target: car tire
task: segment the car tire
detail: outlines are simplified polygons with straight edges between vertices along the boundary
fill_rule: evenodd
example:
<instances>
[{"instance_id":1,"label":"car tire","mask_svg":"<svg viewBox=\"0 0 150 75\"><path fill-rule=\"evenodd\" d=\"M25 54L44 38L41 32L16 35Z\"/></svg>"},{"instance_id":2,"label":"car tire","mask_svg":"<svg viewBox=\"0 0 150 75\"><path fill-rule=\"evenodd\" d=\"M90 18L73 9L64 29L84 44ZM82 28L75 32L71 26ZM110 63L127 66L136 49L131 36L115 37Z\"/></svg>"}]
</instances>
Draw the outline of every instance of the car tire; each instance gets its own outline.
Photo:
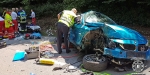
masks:
<instances>
[{"instance_id":1,"label":"car tire","mask_svg":"<svg viewBox=\"0 0 150 75\"><path fill-rule=\"evenodd\" d=\"M87 70L91 71L98 72L105 70L107 67L108 62L106 58L103 56L100 58L104 61L92 61L87 59L88 57L95 56L95 54L90 54L83 57L83 67Z\"/></svg>"}]
</instances>

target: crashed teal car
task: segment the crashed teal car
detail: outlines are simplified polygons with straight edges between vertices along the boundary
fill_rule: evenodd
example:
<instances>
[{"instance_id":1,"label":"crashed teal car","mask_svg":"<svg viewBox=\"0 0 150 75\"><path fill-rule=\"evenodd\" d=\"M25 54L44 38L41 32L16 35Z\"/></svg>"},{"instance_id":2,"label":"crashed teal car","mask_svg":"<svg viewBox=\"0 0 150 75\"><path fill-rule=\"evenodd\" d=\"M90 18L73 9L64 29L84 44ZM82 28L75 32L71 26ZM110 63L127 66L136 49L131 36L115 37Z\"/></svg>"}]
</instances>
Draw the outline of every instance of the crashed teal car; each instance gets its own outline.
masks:
<instances>
[{"instance_id":1,"label":"crashed teal car","mask_svg":"<svg viewBox=\"0 0 150 75\"><path fill-rule=\"evenodd\" d=\"M99 51L99 55L100 54L104 56L108 56L106 57L110 59L109 60L120 65L123 64L128 63L130 59L131 60L135 60L133 61L139 60L143 62L143 60L150 60L150 50L148 47L148 40L138 32L132 29L128 28L124 26L119 25L107 16L99 12L93 11L89 11L82 14L78 17L79 19L79 23L77 23L70 29L69 40L71 43L75 45L78 50L83 51L87 51L92 50Z\"/></svg>"}]
</instances>

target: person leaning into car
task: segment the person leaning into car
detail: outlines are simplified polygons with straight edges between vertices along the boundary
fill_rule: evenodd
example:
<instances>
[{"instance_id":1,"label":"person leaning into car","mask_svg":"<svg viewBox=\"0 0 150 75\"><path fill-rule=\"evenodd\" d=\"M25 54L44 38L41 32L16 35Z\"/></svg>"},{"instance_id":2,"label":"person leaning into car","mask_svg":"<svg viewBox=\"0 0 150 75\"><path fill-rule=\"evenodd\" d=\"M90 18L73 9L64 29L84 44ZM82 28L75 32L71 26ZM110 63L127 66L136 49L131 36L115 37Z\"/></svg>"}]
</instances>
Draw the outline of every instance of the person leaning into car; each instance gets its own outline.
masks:
<instances>
[{"instance_id":1,"label":"person leaning into car","mask_svg":"<svg viewBox=\"0 0 150 75\"><path fill-rule=\"evenodd\" d=\"M76 16L77 10L74 8L71 9L73 10L64 10L57 15L58 19L58 21L56 25L57 25L57 41L58 53L61 54L62 52L61 46L62 42L62 37L64 37L64 42L66 49L66 53L70 53L71 51L70 49L69 51L68 42L68 38L69 28L71 28L77 20L77 14Z\"/></svg>"}]
</instances>

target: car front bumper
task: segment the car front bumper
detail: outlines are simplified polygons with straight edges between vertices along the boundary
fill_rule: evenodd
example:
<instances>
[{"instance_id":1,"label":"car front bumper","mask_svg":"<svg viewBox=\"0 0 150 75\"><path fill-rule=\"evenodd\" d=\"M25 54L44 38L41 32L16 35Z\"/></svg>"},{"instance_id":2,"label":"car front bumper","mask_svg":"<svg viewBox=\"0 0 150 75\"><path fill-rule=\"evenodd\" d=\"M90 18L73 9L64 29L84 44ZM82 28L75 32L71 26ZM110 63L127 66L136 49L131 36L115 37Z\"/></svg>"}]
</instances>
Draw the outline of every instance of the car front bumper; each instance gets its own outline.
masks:
<instances>
[{"instance_id":1,"label":"car front bumper","mask_svg":"<svg viewBox=\"0 0 150 75\"><path fill-rule=\"evenodd\" d=\"M118 48L112 49L108 48L104 48L104 55L106 55L111 56L117 58L130 59L137 59L150 60L150 48L146 51L135 51L137 50L133 51L131 51L127 50L129 51L122 50Z\"/></svg>"}]
</instances>

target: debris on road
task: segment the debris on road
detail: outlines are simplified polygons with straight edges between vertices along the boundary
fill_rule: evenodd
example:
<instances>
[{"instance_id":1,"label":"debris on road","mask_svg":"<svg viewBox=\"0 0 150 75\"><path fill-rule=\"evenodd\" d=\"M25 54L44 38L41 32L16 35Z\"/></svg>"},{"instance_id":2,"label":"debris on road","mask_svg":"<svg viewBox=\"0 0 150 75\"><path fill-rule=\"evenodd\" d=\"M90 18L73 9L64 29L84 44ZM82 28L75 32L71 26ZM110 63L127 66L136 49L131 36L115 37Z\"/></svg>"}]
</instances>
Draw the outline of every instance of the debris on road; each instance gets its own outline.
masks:
<instances>
[{"instance_id":1,"label":"debris on road","mask_svg":"<svg viewBox=\"0 0 150 75\"><path fill-rule=\"evenodd\" d=\"M112 75L112 74L105 72L97 72L88 70L83 67L83 65L81 65L80 69L81 69L83 73L79 74L82 75Z\"/></svg>"},{"instance_id":2,"label":"debris on road","mask_svg":"<svg viewBox=\"0 0 150 75\"><path fill-rule=\"evenodd\" d=\"M94 75L94 73L92 72L85 72L83 73L79 74L81 75Z\"/></svg>"},{"instance_id":3,"label":"debris on road","mask_svg":"<svg viewBox=\"0 0 150 75\"><path fill-rule=\"evenodd\" d=\"M16 40L24 40L24 36L22 35L20 36L19 36L13 39Z\"/></svg>"},{"instance_id":4,"label":"debris on road","mask_svg":"<svg viewBox=\"0 0 150 75\"><path fill-rule=\"evenodd\" d=\"M29 74L31 75L35 75L37 74L31 73Z\"/></svg>"},{"instance_id":5,"label":"debris on road","mask_svg":"<svg viewBox=\"0 0 150 75\"><path fill-rule=\"evenodd\" d=\"M54 57L54 54L50 51L41 51L40 53L40 57L43 58L50 58Z\"/></svg>"}]
</instances>

